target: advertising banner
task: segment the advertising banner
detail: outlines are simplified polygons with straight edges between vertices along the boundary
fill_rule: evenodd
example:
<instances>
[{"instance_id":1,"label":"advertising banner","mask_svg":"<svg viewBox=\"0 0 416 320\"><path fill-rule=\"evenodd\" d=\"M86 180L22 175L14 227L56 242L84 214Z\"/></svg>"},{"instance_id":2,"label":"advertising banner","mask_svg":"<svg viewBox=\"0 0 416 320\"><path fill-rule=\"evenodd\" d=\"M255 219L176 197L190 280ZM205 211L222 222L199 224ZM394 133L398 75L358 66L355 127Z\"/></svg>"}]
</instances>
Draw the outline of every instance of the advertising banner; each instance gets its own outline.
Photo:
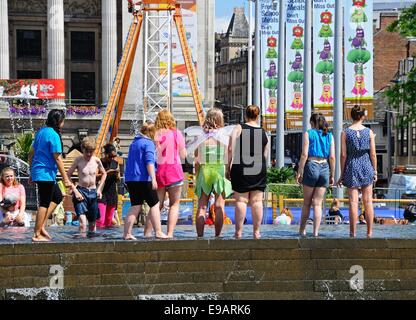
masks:
<instances>
[{"instance_id":1,"label":"advertising banner","mask_svg":"<svg viewBox=\"0 0 416 320\"><path fill-rule=\"evenodd\" d=\"M373 0L348 0L344 10L344 26L345 68L345 110L351 109L355 105L361 105L368 110L368 119L374 119L373 104L373 14ZM346 111L347 119L351 118Z\"/></svg>"},{"instance_id":2,"label":"advertising banner","mask_svg":"<svg viewBox=\"0 0 416 320\"><path fill-rule=\"evenodd\" d=\"M268 0L259 0L260 10L259 20L260 31L261 55L262 85L262 107L263 121L266 125L268 131L276 130L276 118L278 105L277 104L278 100L277 96L278 92L278 51L279 23L279 2L274 3Z\"/></svg>"},{"instance_id":3,"label":"advertising banner","mask_svg":"<svg viewBox=\"0 0 416 320\"><path fill-rule=\"evenodd\" d=\"M65 99L65 79L28 79L26 80L0 80L0 98L11 99L41 99L45 100L52 99Z\"/></svg>"},{"instance_id":4,"label":"advertising banner","mask_svg":"<svg viewBox=\"0 0 416 320\"><path fill-rule=\"evenodd\" d=\"M313 60L314 70L313 74L314 80L314 109L332 109L334 100L333 96L334 78L334 47L335 41L334 32L335 0L314 0L313 5L313 24L313 44L315 49L313 55Z\"/></svg>"},{"instance_id":5,"label":"advertising banner","mask_svg":"<svg viewBox=\"0 0 416 320\"><path fill-rule=\"evenodd\" d=\"M173 22L172 35L172 97L191 97L192 93L183 56L179 37ZM186 39L191 52L195 68L197 71L197 41L198 37L197 22L197 7L196 0L180 1L182 12L183 22L186 33ZM160 68L166 68L168 64L168 52L166 52L163 58L160 62Z\"/></svg>"},{"instance_id":6,"label":"advertising banner","mask_svg":"<svg viewBox=\"0 0 416 320\"><path fill-rule=\"evenodd\" d=\"M291 113L302 113L303 107L303 94L304 72L303 60L304 50L304 33L305 11L305 0L287 0L286 40L286 112Z\"/></svg>"}]
</instances>

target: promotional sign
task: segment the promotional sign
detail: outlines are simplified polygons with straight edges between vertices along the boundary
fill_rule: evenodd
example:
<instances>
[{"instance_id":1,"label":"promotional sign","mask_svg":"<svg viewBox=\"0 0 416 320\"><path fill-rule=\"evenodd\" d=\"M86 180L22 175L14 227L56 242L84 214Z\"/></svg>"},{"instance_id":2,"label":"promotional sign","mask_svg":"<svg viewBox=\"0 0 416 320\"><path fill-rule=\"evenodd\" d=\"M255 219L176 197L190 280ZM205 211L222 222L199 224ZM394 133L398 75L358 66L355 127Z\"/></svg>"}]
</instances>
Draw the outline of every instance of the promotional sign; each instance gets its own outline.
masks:
<instances>
[{"instance_id":1,"label":"promotional sign","mask_svg":"<svg viewBox=\"0 0 416 320\"><path fill-rule=\"evenodd\" d=\"M369 119L374 119L373 106L373 17L373 0L348 0L344 12L344 22L345 72L345 110L351 109L355 105L361 105L367 109ZM351 118L346 111L347 119Z\"/></svg>"},{"instance_id":2,"label":"promotional sign","mask_svg":"<svg viewBox=\"0 0 416 320\"><path fill-rule=\"evenodd\" d=\"M182 52L182 50L178 34L175 25L172 29L172 96L181 97L192 97L192 92ZM185 1L181 1L181 7L183 22L186 33L186 39L192 55L192 59L194 63L195 70L197 70L197 41L198 37L197 20L197 7L196 0L189 0ZM168 52L166 52L164 56L160 61L160 68L167 68L168 64Z\"/></svg>"},{"instance_id":3,"label":"promotional sign","mask_svg":"<svg viewBox=\"0 0 416 320\"><path fill-rule=\"evenodd\" d=\"M270 131L276 130L276 119L278 103L277 93L278 89L278 51L279 23L279 7L278 2L274 3L268 0L259 0L260 10L259 20L258 23L260 27L261 59L262 81L262 107L263 121L266 125L266 128Z\"/></svg>"},{"instance_id":4,"label":"promotional sign","mask_svg":"<svg viewBox=\"0 0 416 320\"><path fill-rule=\"evenodd\" d=\"M303 93L304 71L303 61L304 49L304 33L305 11L305 0L287 0L286 40L286 112L291 113L302 113L303 107Z\"/></svg>"},{"instance_id":5,"label":"promotional sign","mask_svg":"<svg viewBox=\"0 0 416 320\"><path fill-rule=\"evenodd\" d=\"M314 64L314 71L313 75L314 79L314 109L318 109L328 108L332 110L334 98L333 95L334 79L333 75L334 71L334 56L333 51L335 42L334 33L335 0L314 0L313 7L314 18L313 35L313 44L316 49L313 54Z\"/></svg>"},{"instance_id":6,"label":"promotional sign","mask_svg":"<svg viewBox=\"0 0 416 320\"><path fill-rule=\"evenodd\" d=\"M29 79L27 80L0 80L0 98L11 99L41 99L45 100L50 99L65 99L65 79Z\"/></svg>"}]
</instances>

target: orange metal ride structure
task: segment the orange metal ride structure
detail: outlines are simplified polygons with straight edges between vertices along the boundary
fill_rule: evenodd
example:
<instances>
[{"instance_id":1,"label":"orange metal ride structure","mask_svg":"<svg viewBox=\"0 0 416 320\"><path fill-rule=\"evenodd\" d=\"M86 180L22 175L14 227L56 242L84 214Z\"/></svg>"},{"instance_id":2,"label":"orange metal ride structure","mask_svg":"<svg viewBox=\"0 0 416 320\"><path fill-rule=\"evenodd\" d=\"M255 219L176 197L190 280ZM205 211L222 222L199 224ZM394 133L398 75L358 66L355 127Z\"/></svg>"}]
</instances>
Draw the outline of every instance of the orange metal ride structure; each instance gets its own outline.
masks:
<instances>
[{"instance_id":1,"label":"orange metal ride structure","mask_svg":"<svg viewBox=\"0 0 416 320\"><path fill-rule=\"evenodd\" d=\"M123 110L128 87L140 34L142 27L144 15L147 11L168 11L173 12L173 18L178 34L185 64L188 75L198 119L199 123L202 124L204 120L204 114L201 94L199 91L196 72L192 59L191 51L188 45L184 26L180 1L174 0L144 0L136 2L132 0L128 0L128 4L129 12L133 14L133 19L123 51L122 57L119 64L104 116L97 137L95 155L100 157L102 149L107 142L112 142L117 135L119 128L119 124ZM151 5L162 5L157 7Z\"/></svg>"}]
</instances>

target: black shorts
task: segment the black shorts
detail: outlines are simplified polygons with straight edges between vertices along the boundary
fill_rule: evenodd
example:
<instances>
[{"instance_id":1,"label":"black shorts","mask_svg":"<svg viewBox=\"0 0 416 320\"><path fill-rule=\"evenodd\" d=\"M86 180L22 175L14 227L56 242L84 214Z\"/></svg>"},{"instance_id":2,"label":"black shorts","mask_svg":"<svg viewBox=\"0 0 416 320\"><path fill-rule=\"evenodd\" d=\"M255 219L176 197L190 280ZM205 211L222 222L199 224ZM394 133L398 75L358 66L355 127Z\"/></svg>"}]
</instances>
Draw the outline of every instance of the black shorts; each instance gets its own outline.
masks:
<instances>
[{"instance_id":1,"label":"black shorts","mask_svg":"<svg viewBox=\"0 0 416 320\"><path fill-rule=\"evenodd\" d=\"M152 182L126 182L130 197L131 206L142 205L146 201L150 208L151 208L158 204L159 202L158 196L156 191L152 189Z\"/></svg>"},{"instance_id":2,"label":"black shorts","mask_svg":"<svg viewBox=\"0 0 416 320\"><path fill-rule=\"evenodd\" d=\"M57 183L53 181L36 181L36 183L38 187L38 193L39 207L41 207L48 208L51 202L56 203L54 204L59 204L62 202L63 198L62 193Z\"/></svg>"}]
</instances>

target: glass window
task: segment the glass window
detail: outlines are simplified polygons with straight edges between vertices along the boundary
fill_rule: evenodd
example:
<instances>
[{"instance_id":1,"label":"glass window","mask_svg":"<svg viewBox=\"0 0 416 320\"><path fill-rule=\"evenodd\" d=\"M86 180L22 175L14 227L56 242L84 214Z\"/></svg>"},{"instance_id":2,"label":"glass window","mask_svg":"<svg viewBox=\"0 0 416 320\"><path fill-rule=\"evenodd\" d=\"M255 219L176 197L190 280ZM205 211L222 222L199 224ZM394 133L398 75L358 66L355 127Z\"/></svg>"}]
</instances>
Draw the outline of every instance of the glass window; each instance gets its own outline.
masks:
<instances>
[{"instance_id":1,"label":"glass window","mask_svg":"<svg viewBox=\"0 0 416 320\"><path fill-rule=\"evenodd\" d=\"M91 104L95 103L95 72L71 72L71 103L74 105Z\"/></svg>"},{"instance_id":2,"label":"glass window","mask_svg":"<svg viewBox=\"0 0 416 320\"><path fill-rule=\"evenodd\" d=\"M42 56L42 52L41 30L17 30L17 41L16 45L17 51L17 58L27 58L40 60Z\"/></svg>"},{"instance_id":3,"label":"glass window","mask_svg":"<svg viewBox=\"0 0 416 320\"><path fill-rule=\"evenodd\" d=\"M76 61L95 61L95 32L87 32L71 31L71 60Z\"/></svg>"},{"instance_id":4,"label":"glass window","mask_svg":"<svg viewBox=\"0 0 416 320\"><path fill-rule=\"evenodd\" d=\"M27 70L17 70L17 79L41 79L42 77L42 73L41 71Z\"/></svg>"}]
</instances>

